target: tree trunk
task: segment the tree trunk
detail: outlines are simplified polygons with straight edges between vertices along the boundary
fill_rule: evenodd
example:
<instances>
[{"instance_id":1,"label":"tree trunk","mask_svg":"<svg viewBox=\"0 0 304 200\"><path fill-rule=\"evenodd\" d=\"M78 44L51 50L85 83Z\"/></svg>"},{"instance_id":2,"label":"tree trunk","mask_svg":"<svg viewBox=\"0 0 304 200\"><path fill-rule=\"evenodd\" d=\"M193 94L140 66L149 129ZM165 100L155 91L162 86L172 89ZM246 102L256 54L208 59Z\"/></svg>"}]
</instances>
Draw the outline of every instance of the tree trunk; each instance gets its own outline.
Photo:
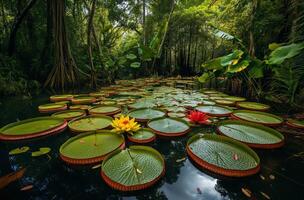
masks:
<instances>
[{"instance_id":1,"label":"tree trunk","mask_svg":"<svg viewBox=\"0 0 304 200\"><path fill-rule=\"evenodd\" d=\"M68 86L73 86L76 82L76 71L77 67L73 57L71 53L70 46L67 36L65 20L65 1L61 0L51 0L51 7L52 17L54 36L54 65L45 83L45 87L48 86L52 88L60 88L63 90Z\"/></svg>"},{"instance_id":2,"label":"tree trunk","mask_svg":"<svg viewBox=\"0 0 304 200\"><path fill-rule=\"evenodd\" d=\"M89 16L88 23L87 38L88 52L90 61L91 77L91 86L92 88L96 88L97 84L96 77L96 73L93 60L92 50L92 46L93 28L93 21L95 10L96 4L96 0L93 0L92 5Z\"/></svg>"}]
</instances>

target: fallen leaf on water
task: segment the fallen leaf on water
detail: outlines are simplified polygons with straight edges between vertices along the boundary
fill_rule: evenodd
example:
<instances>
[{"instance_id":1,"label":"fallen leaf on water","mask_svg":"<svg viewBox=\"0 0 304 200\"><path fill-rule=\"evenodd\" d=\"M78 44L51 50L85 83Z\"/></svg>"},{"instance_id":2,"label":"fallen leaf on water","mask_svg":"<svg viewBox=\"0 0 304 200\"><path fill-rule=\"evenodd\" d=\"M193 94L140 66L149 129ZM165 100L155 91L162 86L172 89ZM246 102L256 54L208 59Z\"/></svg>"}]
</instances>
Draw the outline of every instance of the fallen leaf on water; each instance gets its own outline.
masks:
<instances>
[{"instance_id":1,"label":"fallen leaf on water","mask_svg":"<svg viewBox=\"0 0 304 200\"><path fill-rule=\"evenodd\" d=\"M266 197L265 198L270 200L271 199L266 193L262 192L260 192L262 196Z\"/></svg>"},{"instance_id":2,"label":"fallen leaf on water","mask_svg":"<svg viewBox=\"0 0 304 200\"><path fill-rule=\"evenodd\" d=\"M25 191L29 190L33 188L33 185L28 185L23 187L19 190L21 191Z\"/></svg>"},{"instance_id":3,"label":"fallen leaf on water","mask_svg":"<svg viewBox=\"0 0 304 200\"><path fill-rule=\"evenodd\" d=\"M269 175L269 178L272 180L276 179L275 178L275 176L273 175Z\"/></svg>"},{"instance_id":4,"label":"fallen leaf on water","mask_svg":"<svg viewBox=\"0 0 304 200\"><path fill-rule=\"evenodd\" d=\"M243 194L248 197L250 198L252 195L252 193L249 189L243 188L241 189Z\"/></svg>"},{"instance_id":5,"label":"fallen leaf on water","mask_svg":"<svg viewBox=\"0 0 304 200\"><path fill-rule=\"evenodd\" d=\"M30 148L27 146L23 146L23 147L12 149L9 153L9 155L14 155L23 153L27 152Z\"/></svg>"},{"instance_id":6,"label":"fallen leaf on water","mask_svg":"<svg viewBox=\"0 0 304 200\"><path fill-rule=\"evenodd\" d=\"M103 164L100 164L93 166L92 169L100 168L102 165Z\"/></svg>"},{"instance_id":7,"label":"fallen leaf on water","mask_svg":"<svg viewBox=\"0 0 304 200\"><path fill-rule=\"evenodd\" d=\"M31 156L34 157L35 157L39 156L44 155L50 152L52 150L48 147L43 147L39 149L39 151L32 152Z\"/></svg>"},{"instance_id":8,"label":"fallen leaf on water","mask_svg":"<svg viewBox=\"0 0 304 200\"><path fill-rule=\"evenodd\" d=\"M180 159L177 159L176 161L177 163L181 162L187 159L184 157Z\"/></svg>"},{"instance_id":9,"label":"fallen leaf on water","mask_svg":"<svg viewBox=\"0 0 304 200\"><path fill-rule=\"evenodd\" d=\"M267 179L262 175L260 175L260 178L263 180Z\"/></svg>"},{"instance_id":10,"label":"fallen leaf on water","mask_svg":"<svg viewBox=\"0 0 304 200\"><path fill-rule=\"evenodd\" d=\"M234 154L233 157L234 160L239 160L239 158L237 154Z\"/></svg>"},{"instance_id":11,"label":"fallen leaf on water","mask_svg":"<svg viewBox=\"0 0 304 200\"><path fill-rule=\"evenodd\" d=\"M136 168L137 173L142 174L142 171L137 168L137 170Z\"/></svg>"},{"instance_id":12,"label":"fallen leaf on water","mask_svg":"<svg viewBox=\"0 0 304 200\"><path fill-rule=\"evenodd\" d=\"M202 190L201 192L200 188L197 188L197 190L198 194L202 194Z\"/></svg>"},{"instance_id":13,"label":"fallen leaf on water","mask_svg":"<svg viewBox=\"0 0 304 200\"><path fill-rule=\"evenodd\" d=\"M23 176L25 172L26 168L23 168L15 172L10 173L1 177L0 178L0 189L4 188L5 187L12 182L13 182L23 177Z\"/></svg>"}]
</instances>

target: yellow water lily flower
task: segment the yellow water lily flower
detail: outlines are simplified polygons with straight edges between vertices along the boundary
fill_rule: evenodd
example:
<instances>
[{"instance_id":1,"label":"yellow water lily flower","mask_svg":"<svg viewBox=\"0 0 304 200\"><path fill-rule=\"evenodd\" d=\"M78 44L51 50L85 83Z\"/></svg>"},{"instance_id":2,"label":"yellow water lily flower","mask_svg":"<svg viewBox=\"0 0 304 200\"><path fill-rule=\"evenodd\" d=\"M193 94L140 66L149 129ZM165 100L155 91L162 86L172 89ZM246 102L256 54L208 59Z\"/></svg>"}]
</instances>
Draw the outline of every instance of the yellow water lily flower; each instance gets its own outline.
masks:
<instances>
[{"instance_id":1,"label":"yellow water lily flower","mask_svg":"<svg viewBox=\"0 0 304 200\"><path fill-rule=\"evenodd\" d=\"M132 135L132 134L140 129L140 125L137 122L136 123L134 118L131 119L129 116L120 115L119 117L114 119L111 124L114 129L111 130L113 131L120 134L121 133L126 132Z\"/></svg>"}]
</instances>

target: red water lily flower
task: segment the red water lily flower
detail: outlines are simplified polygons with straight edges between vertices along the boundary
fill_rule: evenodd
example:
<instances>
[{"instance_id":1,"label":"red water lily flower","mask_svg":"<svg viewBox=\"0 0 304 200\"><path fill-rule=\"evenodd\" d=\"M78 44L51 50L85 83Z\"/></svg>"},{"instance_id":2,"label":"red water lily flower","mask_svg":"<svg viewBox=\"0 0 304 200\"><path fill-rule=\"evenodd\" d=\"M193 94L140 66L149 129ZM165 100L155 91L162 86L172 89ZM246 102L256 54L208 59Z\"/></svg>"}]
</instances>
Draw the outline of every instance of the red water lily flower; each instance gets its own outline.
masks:
<instances>
[{"instance_id":1,"label":"red water lily flower","mask_svg":"<svg viewBox=\"0 0 304 200\"><path fill-rule=\"evenodd\" d=\"M189 119L191 123L198 124L208 124L209 122L208 123L209 116L205 113L198 111L190 111L190 115L189 113L188 118Z\"/></svg>"}]
</instances>

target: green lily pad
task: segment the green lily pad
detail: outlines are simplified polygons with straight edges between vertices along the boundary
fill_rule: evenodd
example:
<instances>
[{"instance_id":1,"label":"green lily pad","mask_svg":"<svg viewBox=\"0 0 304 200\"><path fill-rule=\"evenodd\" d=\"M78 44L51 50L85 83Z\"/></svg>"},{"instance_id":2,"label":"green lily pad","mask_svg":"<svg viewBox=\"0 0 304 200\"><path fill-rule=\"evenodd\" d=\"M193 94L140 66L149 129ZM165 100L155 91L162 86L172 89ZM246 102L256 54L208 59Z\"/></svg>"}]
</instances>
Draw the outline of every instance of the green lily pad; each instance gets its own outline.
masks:
<instances>
[{"instance_id":1,"label":"green lily pad","mask_svg":"<svg viewBox=\"0 0 304 200\"><path fill-rule=\"evenodd\" d=\"M136 102L132 104L129 104L128 107L133 109L146 108L151 108L156 107L156 103L155 105L154 100L153 100L147 99L149 100L141 100Z\"/></svg>"},{"instance_id":2,"label":"green lily pad","mask_svg":"<svg viewBox=\"0 0 304 200\"><path fill-rule=\"evenodd\" d=\"M220 133L224 135L239 141L247 144L250 146L258 148L272 148L279 147L283 145L284 137L281 133L274 129L261 125L254 123L247 122L236 120L226 120L228 121L221 122L217 129Z\"/></svg>"},{"instance_id":3,"label":"green lily pad","mask_svg":"<svg viewBox=\"0 0 304 200\"><path fill-rule=\"evenodd\" d=\"M234 96L228 96L223 98L226 100L233 101L237 102L246 101L246 98Z\"/></svg>"},{"instance_id":4,"label":"green lily pad","mask_svg":"<svg viewBox=\"0 0 304 200\"><path fill-rule=\"evenodd\" d=\"M207 106L208 105L213 105L217 104L213 101L204 100L203 99L202 104Z\"/></svg>"},{"instance_id":5,"label":"green lily pad","mask_svg":"<svg viewBox=\"0 0 304 200\"><path fill-rule=\"evenodd\" d=\"M167 114L163 111L158 109L148 108L139 108L141 109L136 109L132 110L129 112L129 116L136 119L138 121L147 121L151 119L162 117L166 115Z\"/></svg>"},{"instance_id":6,"label":"green lily pad","mask_svg":"<svg viewBox=\"0 0 304 200\"><path fill-rule=\"evenodd\" d=\"M178 136L186 134L190 129L190 128L187 122L181 119L177 118L169 118L161 117L163 118L158 118L150 120L147 124L148 127L152 129L155 133L164 136Z\"/></svg>"},{"instance_id":7,"label":"green lily pad","mask_svg":"<svg viewBox=\"0 0 304 200\"><path fill-rule=\"evenodd\" d=\"M83 110L65 110L67 111L63 111L52 114L52 117L60 118L62 119L71 120L78 117L85 116L86 114L87 113Z\"/></svg>"},{"instance_id":8,"label":"green lily pad","mask_svg":"<svg viewBox=\"0 0 304 200\"><path fill-rule=\"evenodd\" d=\"M186 116L186 114L185 113L177 112L170 112L166 114L169 116L167 117L176 118L182 118Z\"/></svg>"},{"instance_id":9,"label":"green lily pad","mask_svg":"<svg viewBox=\"0 0 304 200\"><path fill-rule=\"evenodd\" d=\"M237 110L232 113L232 117L243 120L251 122L260 123L260 124L272 126L279 125L283 122L283 119L281 117L271 114L263 112L256 111L242 110Z\"/></svg>"},{"instance_id":10,"label":"green lily pad","mask_svg":"<svg viewBox=\"0 0 304 200\"><path fill-rule=\"evenodd\" d=\"M297 128L304 129L304 121L301 121L293 119L289 119L286 123L287 125L293 127L293 128Z\"/></svg>"},{"instance_id":11,"label":"green lily pad","mask_svg":"<svg viewBox=\"0 0 304 200\"><path fill-rule=\"evenodd\" d=\"M102 176L106 183L119 190L128 191L144 189L152 185L159 179L164 175L165 170L165 166L164 161L160 153L156 150L150 147L144 146L130 146L129 149L121 150L115 152L105 159L102 164Z\"/></svg>"},{"instance_id":12,"label":"green lily pad","mask_svg":"<svg viewBox=\"0 0 304 200\"><path fill-rule=\"evenodd\" d=\"M67 109L67 105L66 104L50 103L52 104L48 104L40 105L38 108L40 112L54 112L58 111L65 110Z\"/></svg>"},{"instance_id":13,"label":"green lily pad","mask_svg":"<svg viewBox=\"0 0 304 200\"><path fill-rule=\"evenodd\" d=\"M28 146L24 146L19 148L13 149L9 152L9 155L15 155L27 152L30 148Z\"/></svg>"},{"instance_id":14,"label":"green lily pad","mask_svg":"<svg viewBox=\"0 0 304 200\"><path fill-rule=\"evenodd\" d=\"M252 110L263 111L267 110L271 107L265 104L253 102L247 102L243 101L245 102L239 102L238 101L237 106L240 108Z\"/></svg>"},{"instance_id":15,"label":"green lily pad","mask_svg":"<svg viewBox=\"0 0 304 200\"><path fill-rule=\"evenodd\" d=\"M36 117L38 118L33 118L20 121L9 124L5 126L0 129L0 138L5 137L10 137L18 139L24 139L25 136L29 138L36 137L41 135L41 133L50 134L56 131L58 131L58 127L59 128L63 130L66 126L66 122L62 119L57 118L53 117Z\"/></svg>"},{"instance_id":16,"label":"green lily pad","mask_svg":"<svg viewBox=\"0 0 304 200\"><path fill-rule=\"evenodd\" d=\"M229 116L233 111L233 110L226 107L220 106L215 106L209 105L211 106L206 106L202 105L204 106L199 106L195 108L195 109L199 111L207 114L211 116Z\"/></svg>"},{"instance_id":17,"label":"green lily pad","mask_svg":"<svg viewBox=\"0 0 304 200\"><path fill-rule=\"evenodd\" d=\"M79 118L77 118L73 120L68 123L69 128L74 132L84 132L100 130L109 127L113 119L111 117L105 116L101 116L93 115L91 116L87 116Z\"/></svg>"},{"instance_id":18,"label":"green lily pad","mask_svg":"<svg viewBox=\"0 0 304 200\"><path fill-rule=\"evenodd\" d=\"M219 100L215 100L215 101L217 104L231 106L235 104L235 101L228 100L224 99L217 99Z\"/></svg>"},{"instance_id":19,"label":"green lily pad","mask_svg":"<svg viewBox=\"0 0 304 200\"><path fill-rule=\"evenodd\" d=\"M155 135L152 130L147 128L143 128L136 132L132 135L128 136L128 138L135 142L138 141L142 143L141 141L146 141L150 140L155 139Z\"/></svg>"},{"instance_id":20,"label":"green lily pad","mask_svg":"<svg viewBox=\"0 0 304 200\"><path fill-rule=\"evenodd\" d=\"M225 175L230 176L244 176L251 175L258 172L259 168L260 160L258 156L254 151L244 144L237 141L224 136L208 134L203 135L199 134L190 138L187 144L187 152L190 157L201 166L205 168L207 162L208 170ZM220 168L222 170L217 170Z\"/></svg>"},{"instance_id":21,"label":"green lily pad","mask_svg":"<svg viewBox=\"0 0 304 200\"><path fill-rule=\"evenodd\" d=\"M48 147L43 147L38 149L40 150L38 151L32 152L31 156L34 157L36 157L47 154L52 150Z\"/></svg>"},{"instance_id":22,"label":"green lily pad","mask_svg":"<svg viewBox=\"0 0 304 200\"><path fill-rule=\"evenodd\" d=\"M63 101L70 101L73 97L74 96L69 94L66 94L62 95L56 95L50 96L50 101L54 102Z\"/></svg>"},{"instance_id":23,"label":"green lily pad","mask_svg":"<svg viewBox=\"0 0 304 200\"><path fill-rule=\"evenodd\" d=\"M120 107L116 106L96 106L98 107L94 107L89 110L90 115L91 114L98 115L111 115L116 114L120 112L121 112L121 111Z\"/></svg>"},{"instance_id":24,"label":"green lily pad","mask_svg":"<svg viewBox=\"0 0 304 200\"><path fill-rule=\"evenodd\" d=\"M72 104L88 104L96 102L96 98L95 97L87 96L81 96L79 97L75 97L71 100Z\"/></svg>"},{"instance_id":25,"label":"green lily pad","mask_svg":"<svg viewBox=\"0 0 304 200\"><path fill-rule=\"evenodd\" d=\"M124 143L124 138L121 134L117 134L106 130L101 130L103 131L90 132L78 135L69 139L63 144L61 146L59 150L61 157L62 157L74 160L75 162L83 160L88 160L90 163L89 159L99 158L103 159L104 156L121 147ZM90 161L93 162L93 160Z\"/></svg>"},{"instance_id":26,"label":"green lily pad","mask_svg":"<svg viewBox=\"0 0 304 200\"><path fill-rule=\"evenodd\" d=\"M91 107L92 106L86 105L72 105L68 108L71 110L89 110Z\"/></svg>"}]
</instances>

